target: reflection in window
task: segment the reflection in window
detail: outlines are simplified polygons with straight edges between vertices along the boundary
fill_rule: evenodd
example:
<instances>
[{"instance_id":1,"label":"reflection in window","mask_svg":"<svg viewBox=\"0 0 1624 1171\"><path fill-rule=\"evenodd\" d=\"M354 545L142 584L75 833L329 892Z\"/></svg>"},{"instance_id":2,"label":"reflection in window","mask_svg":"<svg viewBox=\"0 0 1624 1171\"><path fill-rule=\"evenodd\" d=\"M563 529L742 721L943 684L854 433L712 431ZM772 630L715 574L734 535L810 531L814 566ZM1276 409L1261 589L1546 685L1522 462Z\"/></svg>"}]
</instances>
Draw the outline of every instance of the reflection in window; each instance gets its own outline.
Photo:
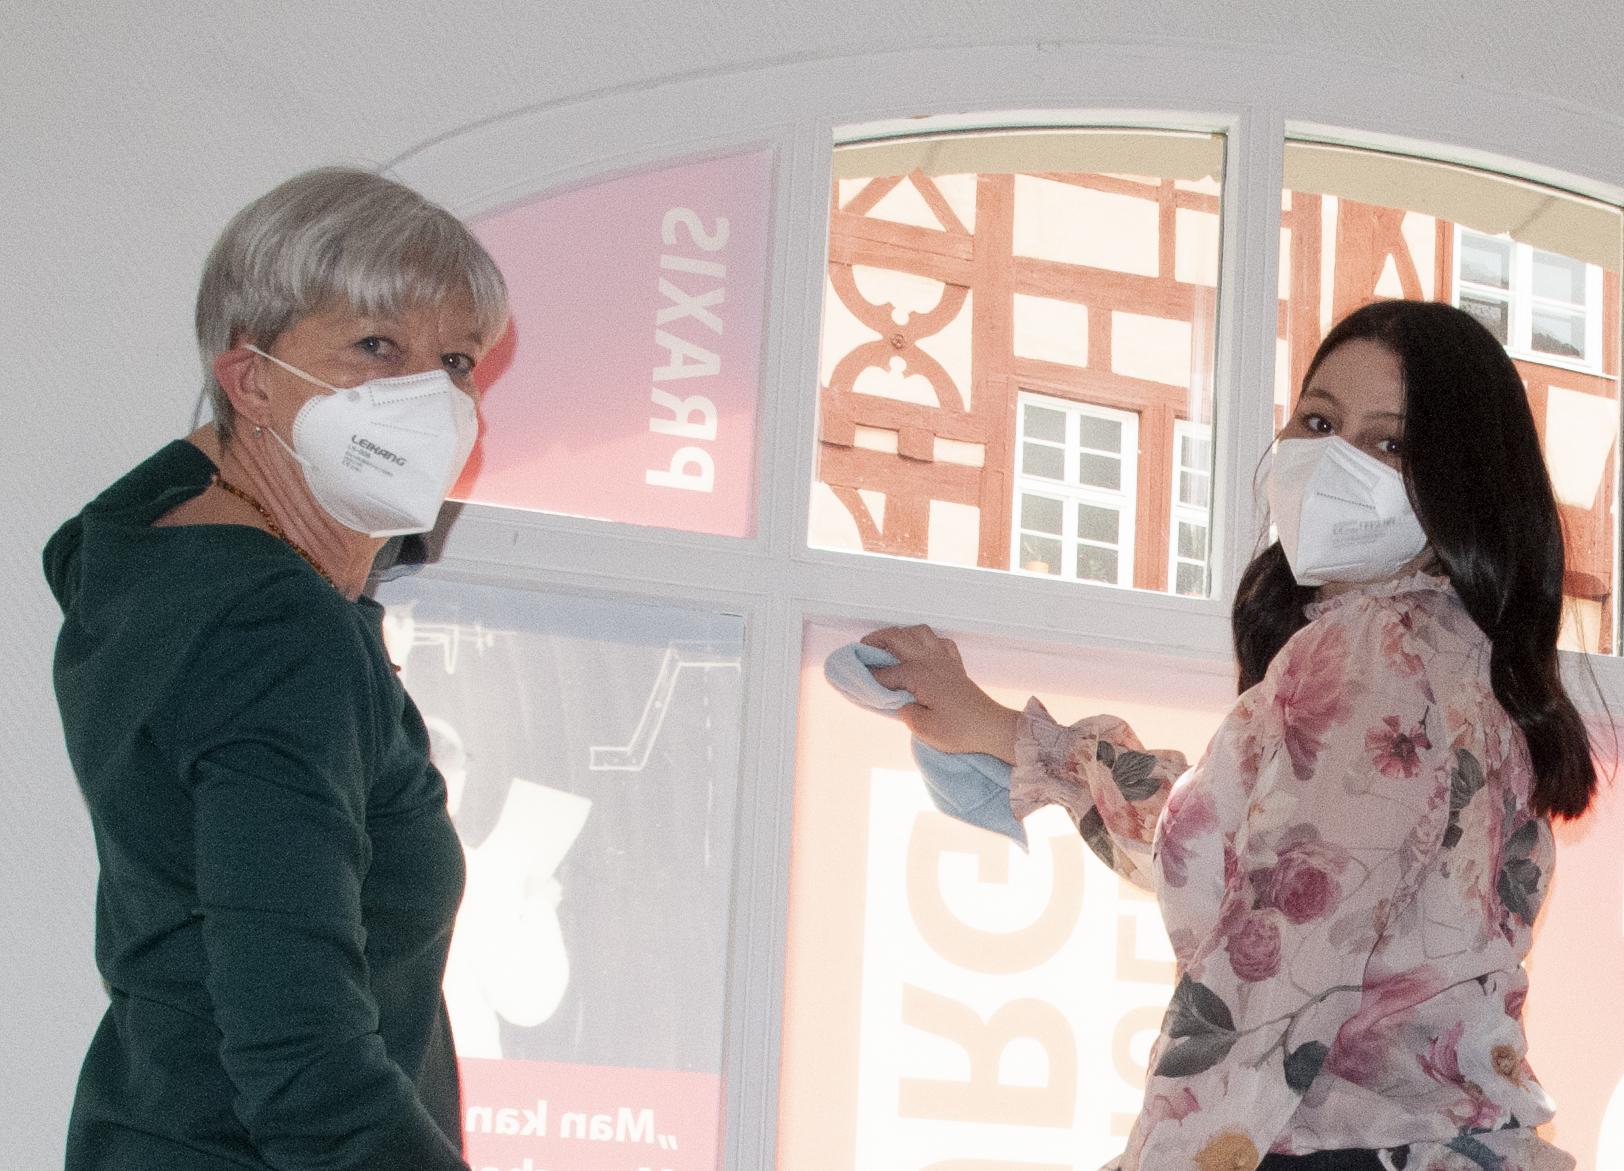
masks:
<instances>
[{"instance_id":1,"label":"reflection in window","mask_svg":"<svg viewBox=\"0 0 1624 1171\"><path fill-rule=\"evenodd\" d=\"M1456 226L1458 269L1454 302L1483 322L1514 356L1541 363L1557 362L1597 370L1601 369L1604 272L1600 267L1504 238L1490 237Z\"/></svg>"},{"instance_id":2,"label":"reflection in window","mask_svg":"<svg viewBox=\"0 0 1624 1171\"><path fill-rule=\"evenodd\" d=\"M1476 233L1461 232L1458 236L1460 263L1455 303L1478 319L1503 344L1510 343L1510 278L1512 242L1508 239L1495 239Z\"/></svg>"},{"instance_id":3,"label":"reflection in window","mask_svg":"<svg viewBox=\"0 0 1624 1171\"><path fill-rule=\"evenodd\" d=\"M1166 489L1185 459L1174 438L1177 426L1209 424L1223 140L1213 135L1055 131L936 136L837 147L820 371L820 444L809 531L810 544L1152 589L1199 593L1207 587L1205 537L1182 532ZM1170 577L1166 549L1204 549ZM1210 477L1211 443L1198 470Z\"/></svg>"},{"instance_id":4,"label":"reflection in window","mask_svg":"<svg viewBox=\"0 0 1624 1171\"><path fill-rule=\"evenodd\" d=\"M587 1118L603 1114L624 1132L634 1127L679 1140L693 1166L715 1166L722 1097L723 1021L742 685L743 621L737 617L436 581L410 575L380 586L386 645L424 719L467 863L467 882L447 964L445 992L463 1078L466 1148L473 1166L566 1165L577 1153L562 1112L581 1111L583 1139ZM553 1129L521 1135L501 1119L552 1102Z\"/></svg>"},{"instance_id":5,"label":"reflection in window","mask_svg":"<svg viewBox=\"0 0 1624 1171\"><path fill-rule=\"evenodd\" d=\"M822 675L823 657L864 629L809 622L804 633L792 839L777 1168L781 1171L836 1171L964 1165L1096 1167L1118 1154L1142 1099L1147 1055L1176 979L1172 954L1155 902L1094 859L1067 816L1052 806L1028 818L1029 854L994 833L952 820L931 807L900 722L858 708L837 694ZM1129 720L1147 744L1180 748L1194 760L1235 699L1231 666L1062 646L1020 647L987 638L956 636L978 676L1001 702L1020 705L1035 690L1062 721L1107 711Z\"/></svg>"},{"instance_id":6,"label":"reflection in window","mask_svg":"<svg viewBox=\"0 0 1624 1171\"><path fill-rule=\"evenodd\" d=\"M1283 198L1276 382L1277 425L1283 421L1317 344L1335 321L1376 298L1448 300L1474 316L1505 345L1524 380L1562 514L1568 549L1563 647L1611 652L1616 638L1615 556L1616 442L1619 430L1620 273L1624 223L1618 208L1472 169L1374 152L1288 141Z\"/></svg>"},{"instance_id":7,"label":"reflection in window","mask_svg":"<svg viewBox=\"0 0 1624 1171\"><path fill-rule=\"evenodd\" d=\"M1175 428L1175 455L1173 493L1173 541L1170 560L1170 591L1191 596L1205 596L1208 588L1208 574L1211 486L1211 447L1210 428L1181 421Z\"/></svg>"},{"instance_id":8,"label":"reflection in window","mask_svg":"<svg viewBox=\"0 0 1624 1171\"><path fill-rule=\"evenodd\" d=\"M1130 413L1023 394L1019 401L1021 428L1015 481L1017 525L1012 563L1022 571L1114 585L1129 585L1128 574L1132 565L1137 451L1137 417Z\"/></svg>"}]
</instances>

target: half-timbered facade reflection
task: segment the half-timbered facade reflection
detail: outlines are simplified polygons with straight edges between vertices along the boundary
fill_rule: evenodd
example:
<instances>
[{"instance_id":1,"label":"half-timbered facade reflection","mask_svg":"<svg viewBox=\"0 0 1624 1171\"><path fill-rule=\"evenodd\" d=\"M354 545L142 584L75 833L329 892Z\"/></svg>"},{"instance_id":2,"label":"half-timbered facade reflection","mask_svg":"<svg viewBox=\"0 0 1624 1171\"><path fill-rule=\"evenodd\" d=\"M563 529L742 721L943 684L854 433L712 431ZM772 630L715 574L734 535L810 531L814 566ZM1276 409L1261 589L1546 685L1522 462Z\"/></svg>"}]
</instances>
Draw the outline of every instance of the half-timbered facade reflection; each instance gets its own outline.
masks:
<instances>
[{"instance_id":1,"label":"half-timbered facade reflection","mask_svg":"<svg viewBox=\"0 0 1624 1171\"><path fill-rule=\"evenodd\" d=\"M834 183L821 371L820 455L810 539L820 545L1198 595L1207 592L1212 348L1219 247L1219 186L1216 179L1050 171L929 175L917 168L910 174L839 179Z\"/></svg>"},{"instance_id":2,"label":"half-timbered facade reflection","mask_svg":"<svg viewBox=\"0 0 1624 1171\"><path fill-rule=\"evenodd\" d=\"M837 151L820 370L820 447L810 529L811 544L1195 595L1208 592L1213 342L1219 254L1220 167L1161 171L930 168L876 175L842 174ZM1526 384L1564 520L1569 552L1565 646L1612 649L1621 318L1616 209L1582 208L1575 198L1474 171L1292 143L1286 173L1323 179L1283 191L1275 423L1282 424L1317 344L1335 321L1376 298L1442 299L1472 312L1506 345Z\"/></svg>"}]
</instances>

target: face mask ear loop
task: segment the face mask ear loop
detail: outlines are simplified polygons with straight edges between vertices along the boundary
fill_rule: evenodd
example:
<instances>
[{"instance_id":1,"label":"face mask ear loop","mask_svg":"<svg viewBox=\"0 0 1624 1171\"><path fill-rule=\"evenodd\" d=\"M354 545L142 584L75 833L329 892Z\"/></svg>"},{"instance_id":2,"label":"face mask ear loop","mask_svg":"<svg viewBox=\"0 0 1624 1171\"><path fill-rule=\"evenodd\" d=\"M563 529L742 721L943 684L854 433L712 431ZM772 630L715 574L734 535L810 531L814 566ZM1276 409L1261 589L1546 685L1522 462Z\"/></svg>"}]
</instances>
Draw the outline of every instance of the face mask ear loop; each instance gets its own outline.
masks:
<instances>
[{"instance_id":1,"label":"face mask ear loop","mask_svg":"<svg viewBox=\"0 0 1624 1171\"><path fill-rule=\"evenodd\" d=\"M251 343L245 343L244 348L269 360L293 374L315 385L337 394L343 393L342 388L335 387L320 380L292 365L260 349ZM305 461L294 448L271 427L265 427L288 454L304 467Z\"/></svg>"},{"instance_id":2,"label":"face mask ear loop","mask_svg":"<svg viewBox=\"0 0 1624 1171\"><path fill-rule=\"evenodd\" d=\"M300 369L260 349L251 343L246 343L244 348L269 360L291 373L313 384L335 393L341 393L344 388L335 387L320 380Z\"/></svg>"},{"instance_id":3,"label":"face mask ear loop","mask_svg":"<svg viewBox=\"0 0 1624 1171\"><path fill-rule=\"evenodd\" d=\"M289 456L295 460L301 468L307 467L307 461L271 427L267 426L266 429Z\"/></svg>"}]
</instances>

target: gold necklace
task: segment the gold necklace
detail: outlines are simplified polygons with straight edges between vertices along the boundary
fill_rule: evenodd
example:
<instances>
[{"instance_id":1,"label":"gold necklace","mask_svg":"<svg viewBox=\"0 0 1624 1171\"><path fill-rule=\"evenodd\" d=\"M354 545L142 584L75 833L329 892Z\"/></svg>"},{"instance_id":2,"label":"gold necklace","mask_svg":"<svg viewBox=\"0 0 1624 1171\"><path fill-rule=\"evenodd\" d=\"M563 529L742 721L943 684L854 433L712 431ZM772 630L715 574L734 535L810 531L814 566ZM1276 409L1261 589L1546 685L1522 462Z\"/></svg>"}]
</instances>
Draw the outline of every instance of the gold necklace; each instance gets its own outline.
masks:
<instances>
[{"instance_id":1,"label":"gold necklace","mask_svg":"<svg viewBox=\"0 0 1624 1171\"><path fill-rule=\"evenodd\" d=\"M247 503L261 514L271 534L281 540L302 558L323 578L336 589L336 583L311 554L291 538L274 519L268 509L253 496L227 481L217 473L214 481L218 486Z\"/></svg>"}]
</instances>

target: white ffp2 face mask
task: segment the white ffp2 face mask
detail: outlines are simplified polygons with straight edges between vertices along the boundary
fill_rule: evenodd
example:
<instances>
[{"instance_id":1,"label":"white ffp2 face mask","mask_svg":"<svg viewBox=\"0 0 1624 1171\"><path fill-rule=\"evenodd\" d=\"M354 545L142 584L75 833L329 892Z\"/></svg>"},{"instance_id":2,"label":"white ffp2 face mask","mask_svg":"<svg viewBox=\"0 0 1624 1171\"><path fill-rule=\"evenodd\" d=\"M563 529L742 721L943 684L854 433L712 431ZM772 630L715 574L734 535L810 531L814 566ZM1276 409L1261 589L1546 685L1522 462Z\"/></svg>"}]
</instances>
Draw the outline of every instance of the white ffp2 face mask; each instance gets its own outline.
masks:
<instances>
[{"instance_id":1,"label":"white ffp2 face mask","mask_svg":"<svg viewBox=\"0 0 1624 1171\"><path fill-rule=\"evenodd\" d=\"M1401 473L1339 437L1279 440L1269 471L1268 498L1280 541L1298 585L1317 586L1332 582L1370 582L1390 577L1424 550L1428 540L1409 502Z\"/></svg>"},{"instance_id":2,"label":"white ffp2 face mask","mask_svg":"<svg viewBox=\"0 0 1624 1171\"><path fill-rule=\"evenodd\" d=\"M445 498L470 455L478 435L478 415L472 397L460 390L443 369L396 377L369 380L353 388L336 388L249 344L247 348L304 379L333 393L314 397L302 406L294 421L291 446L272 430L272 435L301 464L308 487L319 504L339 523L375 538L423 532L432 528Z\"/></svg>"}]
</instances>

